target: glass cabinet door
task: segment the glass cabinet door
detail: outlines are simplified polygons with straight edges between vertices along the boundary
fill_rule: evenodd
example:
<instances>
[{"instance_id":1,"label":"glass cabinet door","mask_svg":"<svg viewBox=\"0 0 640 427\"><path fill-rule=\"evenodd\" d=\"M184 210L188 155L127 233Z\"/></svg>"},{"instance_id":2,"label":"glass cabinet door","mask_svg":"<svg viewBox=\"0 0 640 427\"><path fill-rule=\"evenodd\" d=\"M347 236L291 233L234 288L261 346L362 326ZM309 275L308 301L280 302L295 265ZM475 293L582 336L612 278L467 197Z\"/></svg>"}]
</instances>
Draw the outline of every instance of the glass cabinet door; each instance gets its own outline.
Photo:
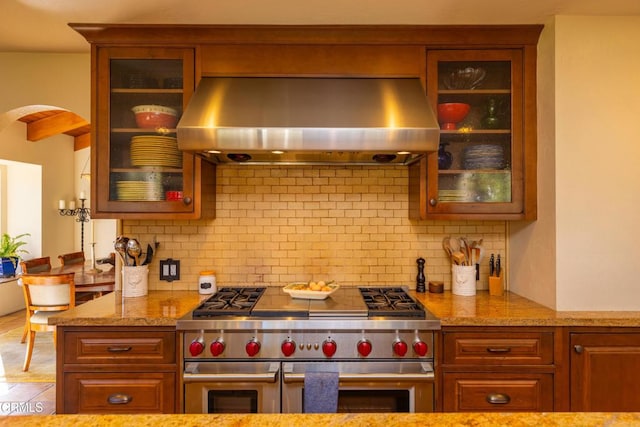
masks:
<instances>
[{"instance_id":1,"label":"glass cabinet door","mask_svg":"<svg viewBox=\"0 0 640 427\"><path fill-rule=\"evenodd\" d=\"M97 180L96 184L97 212L126 212L183 213L193 211L193 156L177 150L176 125L194 87L194 70L193 49L152 48L104 48L98 52L98 73L109 73L98 77L97 152Z\"/></svg>"},{"instance_id":2,"label":"glass cabinet door","mask_svg":"<svg viewBox=\"0 0 640 427\"><path fill-rule=\"evenodd\" d=\"M523 184L522 113L523 83L521 51L517 50L436 50L427 52L427 91L441 128L439 151L429 155L427 173L427 213L471 213L475 214L518 213L522 211Z\"/></svg>"}]
</instances>

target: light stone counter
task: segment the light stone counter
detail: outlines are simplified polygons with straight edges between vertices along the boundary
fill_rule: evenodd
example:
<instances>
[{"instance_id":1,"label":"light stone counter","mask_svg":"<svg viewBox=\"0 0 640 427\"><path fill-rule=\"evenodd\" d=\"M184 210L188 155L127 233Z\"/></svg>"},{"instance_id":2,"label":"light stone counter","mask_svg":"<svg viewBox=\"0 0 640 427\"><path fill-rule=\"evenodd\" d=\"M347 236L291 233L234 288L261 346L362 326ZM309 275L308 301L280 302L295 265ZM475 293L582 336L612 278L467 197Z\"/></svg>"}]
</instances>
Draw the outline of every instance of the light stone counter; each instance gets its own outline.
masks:
<instances>
[{"instance_id":1,"label":"light stone counter","mask_svg":"<svg viewBox=\"0 0 640 427\"><path fill-rule=\"evenodd\" d=\"M490 296L487 291L478 291L475 296L457 296L448 291L441 294L419 293L411 292L427 309L440 319L443 326L565 326L640 327L640 311L591 311L559 312L548 308L513 293L507 292L502 296ZM176 324L176 320L194 308L210 295L201 295L196 291L149 291L148 296L123 299L120 292L115 292L81 305L73 309L51 318L50 323L60 325L87 326L172 326Z\"/></svg>"},{"instance_id":2,"label":"light stone counter","mask_svg":"<svg viewBox=\"0 0 640 427\"><path fill-rule=\"evenodd\" d=\"M527 426L545 427L550 426L579 426L583 427L600 426L616 427L640 425L640 413L435 413L431 414L276 414L238 415L233 414L189 415L90 415L14 416L0 417L0 426L6 425L31 427L36 425L40 427L63 426L68 427L147 426L180 427L191 426L242 427L246 426L257 427L305 427L309 426L338 427L405 427L466 426L483 427L506 426L510 427Z\"/></svg>"},{"instance_id":3,"label":"light stone counter","mask_svg":"<svg viewBox=\"0 0 640 427\"><path fill-rule=\"evenodd\" d=\"M48 323L63 326L175 326L176 320L184 315L194 308L204 299L211 295L201 295L195 291L149 291L148 296L122 298L121 292L113 292L97 299L93 300L50 318Z\"/></svg>"},{"instance_id":4,"label":"light stone counter","mask_svg":"<svg viewBox=\"0 0 640 427\"><path fill-rule=\"evenodd\" d=\"M486 291L478 291L475 296L459 296L447 291L441 294L411 292L420 301L437 317L441 320L441 326L563 326L640 327L640 311L582 311L568 312L556 311L510 292L505 292L503 296L492 296Z\"/></svg>"}]
</instances>

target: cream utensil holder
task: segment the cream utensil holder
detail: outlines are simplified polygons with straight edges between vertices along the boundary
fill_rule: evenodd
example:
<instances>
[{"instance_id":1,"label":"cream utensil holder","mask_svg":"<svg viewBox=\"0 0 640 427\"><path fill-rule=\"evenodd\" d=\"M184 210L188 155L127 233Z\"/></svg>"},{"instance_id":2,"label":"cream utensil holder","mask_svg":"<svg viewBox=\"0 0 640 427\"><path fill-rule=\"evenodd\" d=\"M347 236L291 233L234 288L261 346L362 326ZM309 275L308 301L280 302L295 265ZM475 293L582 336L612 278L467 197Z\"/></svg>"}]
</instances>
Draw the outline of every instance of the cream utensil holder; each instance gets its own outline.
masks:
<instances>
[{"instance_id":1,"label":"cream utensil holder","mask_svg":"<svg viewBox=\"0 0 640 427\"><path fill-rule=\"evenodd\" d=\"M452 265L452 293L456 295L465 296L472 296L476 295L476 271L475 266Z\"/></svg>"},{"instance_id":2,"label":"cream utensil holder","mask_svg":"<svg viewBox=\"0 0 640 427\"><path fill-rule=\"evenodd\" d=\"M122 293L123 297L138 297L148 295L148 274L149 272L148 265L142 266L122 266Z\"/></svg>"}]
</instances>

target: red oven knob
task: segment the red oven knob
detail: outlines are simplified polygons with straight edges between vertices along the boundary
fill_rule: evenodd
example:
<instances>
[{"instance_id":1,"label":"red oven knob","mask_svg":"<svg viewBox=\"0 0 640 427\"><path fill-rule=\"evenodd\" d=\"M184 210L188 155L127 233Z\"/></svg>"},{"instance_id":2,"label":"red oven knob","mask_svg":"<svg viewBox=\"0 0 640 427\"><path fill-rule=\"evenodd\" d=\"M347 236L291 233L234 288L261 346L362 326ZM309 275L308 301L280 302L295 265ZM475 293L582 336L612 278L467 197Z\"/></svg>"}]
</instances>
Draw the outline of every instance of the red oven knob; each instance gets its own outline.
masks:
<instances>
[{"instance_id":1,"label":"red oven knob","mask_svg":"<svg viewBox=\"0 0 640 427\"><path fill-rule=\"evenodd\" d=\"M418 340L414 342L413 347L414 350L417 355L422 357L426 355L428 351L428 345L423 341L418 339Z\"/></svg>"},{"instance_id":2,"label":"red oven knob","mask_svg":"<svg viewBox=\"0 0 640 427\"><path fill-rule=\"evenodd\" d=\"M366 339L363 339L358 342L357 346L357 350L360 355L364 357L368 356L371 353L372 349L372 345L370 341Z\"/></svg>"},{"instance_id":3,"label":"red oven knob","mask_svg":"<svg viewBox=\"0 0 640 427\"><path fill-rule=\"evenodd\" d=\"M225 348L225 344L222 340L222 339L219 338L217 339L211 343L210 347L210 351L213 356L218 356L222 354L224 352Z\"/></svg>"},{"instance_id":4,"label":"red oven knob","mask_svg":"<svg viewBox=\"0 0 640 427\"><path fill-rule=\"evenodd\" d=\"M295 352L296 348L296 343L292 340L289 338L282 342L281 346L281 350L285 357L289 357L290 356Z\"/></svg>"},{"instance_id":5,"label":"red oven knob","mask_svg":"<svg viewBox=\"0 0 640 427\"><path fill-rule=\"evenodd\" d=\"M322 346L322 350L325 356L327 357L331 357L335 354L337 349L337 345L336 342L331 339L328 339L323 342Z\"/></svg>"},{"instance_id":6,"label":"red oven knob","mask_svg":"<svg viewBox=\"0 0 640 427\"><path fill-rule=\"evenodd\" d=\"M252 357L256 355L260 350L260 346L261 348L260 342L256 339L254 338L248 342L245 347L246 353L250 356Z\"/></svg>"},{"instance_id":7,"label":"red oven knob","mask_svg":"<svg viewBox=\"0 0 640 427\"><path fill-rule=\"evenodd\" d=\"M203 338L199 338L193 341L192 341L190 345L189 346L189 351L191 355L195 357L196 356L202 353L205 347L204 343L202 339Z\"/></svg>"},{"instance_id":8,"label":"red oven knob","mask_svg":"<svg viewBox=\"0 0 640 427\"><path fill-rule=\"evenodd\" d=\"M407 352L408 348L407 344L403 341L402 340L398 340L394 342L393 346L393 350L395 354L401 357L405 356Z\"/></svg>"}]
</instances>

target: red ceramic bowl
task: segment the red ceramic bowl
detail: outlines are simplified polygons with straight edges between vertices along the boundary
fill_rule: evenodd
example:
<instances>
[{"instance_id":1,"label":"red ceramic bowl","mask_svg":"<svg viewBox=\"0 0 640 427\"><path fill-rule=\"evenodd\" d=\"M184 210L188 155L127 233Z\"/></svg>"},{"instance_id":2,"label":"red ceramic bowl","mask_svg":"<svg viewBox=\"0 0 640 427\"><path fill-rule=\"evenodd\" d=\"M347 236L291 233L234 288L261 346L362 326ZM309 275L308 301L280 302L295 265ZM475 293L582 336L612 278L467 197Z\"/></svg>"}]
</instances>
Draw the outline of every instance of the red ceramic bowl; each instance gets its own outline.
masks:
<instances>
[{"instance_id":1,"label":"red ceramic bowl","mask_svg":"<svg viewBox=\"0 0 640 427\"><path fill-rule=\"evenodd\" d=\"M175 109L168 107L156 105L139 105L132 108L134 113L137 126L141 128L174 128L177 123L177 112Z\"/></svg>"},{"instance_id":2,"label":"red ceramic bowl","mask_svg":"<svg viewBox=\"0 0 640 427\"><path fill-rule=\"evenodd\" d=\"M441 128L445 130L456 130L456 124L462 121L467 115L470 109L470 105L465 103L443 103L438 105L438 120L441 125Z\"/></svg>"}]
</instances>

